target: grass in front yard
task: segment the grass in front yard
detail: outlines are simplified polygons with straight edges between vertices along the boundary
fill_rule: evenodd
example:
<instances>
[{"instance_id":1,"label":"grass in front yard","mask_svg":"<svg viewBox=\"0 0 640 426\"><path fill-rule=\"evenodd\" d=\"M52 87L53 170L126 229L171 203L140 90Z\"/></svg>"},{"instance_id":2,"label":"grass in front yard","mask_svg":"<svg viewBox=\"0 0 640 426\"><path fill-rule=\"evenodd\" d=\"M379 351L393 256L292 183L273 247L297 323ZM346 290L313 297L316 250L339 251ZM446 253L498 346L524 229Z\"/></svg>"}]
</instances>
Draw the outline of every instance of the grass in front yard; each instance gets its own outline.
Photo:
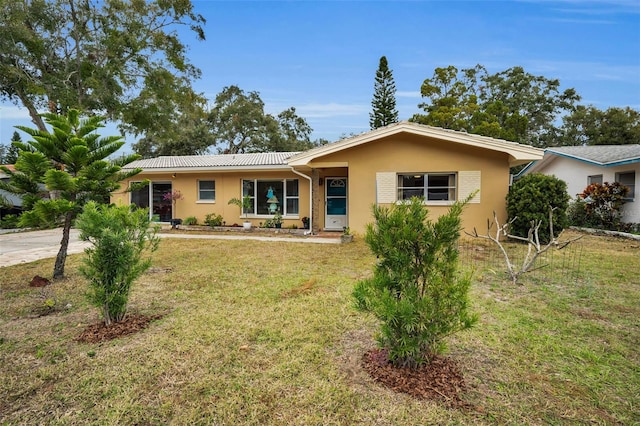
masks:
<instances>
[{"instance_id":1,"label":"grass in front yard","mask_svg":"<svg viewBox=\"0 0 640 426\"><path fill-rule=\"evenodd\" d=\"M49 295L27 286L33 275L49 276L53 260L0 269L0 423L49 424L365 424L556 424L561 423L632 424L640 422L639 411L640 280L638 276L639 243L587 235L576 280L524 278L522 286L514 286L493 268L477 270L472 295L474 310L481 315L477 327L450 339L450 354L462 367L469 388L465 398L477 408L472 411L451 410L435 402L413 400L377 385L358 367L362 353L374 344L375 322L352 309L350 295L355 281L369 275L375 260L361 240L348 245L325 245L273 242L163 239L155 256L154 269L135 284L129 310L148 315L165 314L141 333L100 344L80 344L74 341L86 325L99 321L98 312L84 300L86 284L77 272L80 256L71 256L67 268L68 278L48 289ZM42 303L53 298L57 305L52 310Z\"/></svg>"}]
</instances>

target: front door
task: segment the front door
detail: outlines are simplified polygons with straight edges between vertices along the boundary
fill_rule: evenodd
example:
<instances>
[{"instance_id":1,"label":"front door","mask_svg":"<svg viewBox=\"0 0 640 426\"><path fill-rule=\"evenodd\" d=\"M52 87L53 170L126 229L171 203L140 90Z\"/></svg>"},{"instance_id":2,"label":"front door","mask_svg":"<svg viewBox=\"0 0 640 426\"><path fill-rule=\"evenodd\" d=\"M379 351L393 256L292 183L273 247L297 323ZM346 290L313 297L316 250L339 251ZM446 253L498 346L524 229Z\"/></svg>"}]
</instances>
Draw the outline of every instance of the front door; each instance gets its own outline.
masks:
<instances>
[{"instance_id":1,"label":"front door","mask_svg":"<svg viewBox=\"0 0 640 426\"><path fill-rule=\"evenodd\" d=\"M348 226L347 215L347 178L325 178L325 230L343 230L344 227Z\"/></svg>"}]
</instances>

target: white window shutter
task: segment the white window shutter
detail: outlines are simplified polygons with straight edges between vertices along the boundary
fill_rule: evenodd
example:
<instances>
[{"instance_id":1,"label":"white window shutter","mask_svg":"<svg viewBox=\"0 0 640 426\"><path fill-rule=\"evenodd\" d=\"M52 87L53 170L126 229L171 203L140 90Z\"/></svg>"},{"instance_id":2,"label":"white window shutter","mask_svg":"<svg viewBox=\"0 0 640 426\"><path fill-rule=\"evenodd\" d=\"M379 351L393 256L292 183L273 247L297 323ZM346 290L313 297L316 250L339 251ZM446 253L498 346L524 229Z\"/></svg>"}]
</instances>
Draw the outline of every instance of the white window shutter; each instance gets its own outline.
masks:
<instances>
[{"instance_id":1,"label":"white window shutter","mask_svg":"<svg viewBox=\"0 0 640 426\"><path fill-rule=\"evenodd\" d=\"M474 197L470 201L470 203L476 204L480 203L481 197L480 189L481 187L481 171L458 171L458 201L463 201L476 190L478 191Z\"/></svg>"},{"instance_id":2,"label":"white window shutter","mask_svg":"<svg viewBox=\"0 0 640 426\"><path fill-rule=\"evenodd\" d=\"M377 204L389 204L397 202L396 173L394 172L376 172L376 200Z\"/></svg>"}]
</instances>

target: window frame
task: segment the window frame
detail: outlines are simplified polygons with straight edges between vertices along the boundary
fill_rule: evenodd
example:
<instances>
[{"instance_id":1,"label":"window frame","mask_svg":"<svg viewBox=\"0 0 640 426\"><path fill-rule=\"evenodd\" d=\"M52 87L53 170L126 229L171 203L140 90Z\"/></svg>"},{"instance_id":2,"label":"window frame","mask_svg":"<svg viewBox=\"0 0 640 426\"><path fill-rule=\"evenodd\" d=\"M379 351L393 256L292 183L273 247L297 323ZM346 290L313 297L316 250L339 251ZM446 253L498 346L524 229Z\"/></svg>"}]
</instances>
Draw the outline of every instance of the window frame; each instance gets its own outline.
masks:
<instances>
[{"instance_id":1,"label":"window frame","mask_svg":"<svg viewBox=\"0 0 640 426\"><path fill-rule=\"evenodd\" d=\"M627 170L629 171L617 172L615 174L615 181L623 185L627 186L630 190L628 196L624 198L628 202L633 202L635 199L636 183L635 185L636 179L636 174L635 170ZM631 184L625 183L620 181L621 175L633 175L633 179Z\"/></svg>"},{"instance_id":2,"label":"window frame","mask_svg":"<svg viewBox=\"0 0 640 426\"><path fill-rule=\"evenodd\" d=\"M422 189L423 204L428 205L451 205L457 201L459 186L459 177L457 172L414 172L410 173L396 173L396 202L399 203L405 202L410 198L400 197L402 191L403 193L405 189L410 190ZM401 186L401 181L406 175L416 179L420 176L423 182L423 186ZM446 189L447 200L435 199L429 199L430 188L438 190ZM448 186L441 186L429 185L429 177L444 177L445 175L448 179ZM450 183L453 178L453 184Z\"/></svg>"},{"instance_id":3,"label":"window frame","mask_svg":"<svg viewBox=\"0 0 640 426\"><path fill-rule=\"evenodd\" d=\"M216 186L215 179L197 179L197 195L198 197L196 203L203 204L214 204L216 201ZM213 189L202 189L200 184L204 182L213 182ZM204 191L213 193L213 199L202 198L202 192Z\"/></svg>"},{"instance_id":4,"label":"window frame","mask_svg":"<svg viewBox=\"0 0 640 426\"><path fill-rule=\"evenodd\" d=\"M264 179L257 178L253 179L241 179L242 195L243 198L247 194L252 201L252 210L245 212L249 218L271 218L275 215L269 214L257 213L258 203L256 203L259 183L277 182L281 184L283 193L282 198L279 203L280 212L283 218L291 219L295 219L299 218L300 210L300 183L299 179L293 178L282 178L280 179L270 178ZM297 185L298 191L296 195L289 195L287 192L287 183L291 181L297 181ZM288 200L297 200L297 212L293 213L288 211ZM252 189L252 193L246 190L250 188Z\"/></svg>"},{"instance_id":5,"label":"window frame","mask_svg":"<svg viewBox=\"0 0 640 426\"><path fill-rule=\"evenodd\" d=\"M602 184L604 183L603 176L602 174L597 174L595 175L591 175L587 176L587 185L597 184L596 183L603 185Z\"/></svg>"}]
</instances>

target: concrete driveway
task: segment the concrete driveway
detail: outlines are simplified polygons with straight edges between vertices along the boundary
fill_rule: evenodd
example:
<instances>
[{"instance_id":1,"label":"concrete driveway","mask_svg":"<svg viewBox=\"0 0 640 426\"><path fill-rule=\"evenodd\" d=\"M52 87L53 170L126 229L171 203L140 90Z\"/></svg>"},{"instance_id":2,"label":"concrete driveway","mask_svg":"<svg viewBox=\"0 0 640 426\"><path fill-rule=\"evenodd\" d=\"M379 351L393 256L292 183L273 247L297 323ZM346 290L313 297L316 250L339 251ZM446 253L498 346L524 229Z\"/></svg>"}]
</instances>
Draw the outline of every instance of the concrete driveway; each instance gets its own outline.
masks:
<instances>
[{"instance_id":1,"label":"concrete driveway","mask_svg":"<svg viewBox=\"0 0 640 426\"><path fill-rule=\"evenodd\" d=\"M32 262L44 258L51 258L56 256L59 250L62 237L62 228L57 229L6 233L0 235L0 267ZM78 241L79 230L71 229L70 240L68 250L68 254L74 254L83 252L84 248L88 246L88 242Z\"/></svg>"},{"instance_id":2,"label":"concrete driveway","mask_svg":"<svg viewBox=\"0 0 640 426\"><path fill-rule=\"evenodd\" d=\"M62 228L57 229L19 232L0 233L0 267L32 262L44 258L54 258L58 253L62 236ZM164 238L211 239L234 240L241 239L263 241L278 241L292 243L296 242L305 243L330 244L340 244L340 237L328 238L313 237L295 238L286 238L243 235L201 235L179 234L158 234ZM76 229L71 229L70 240L68 248L68 254L82 253L91 243L80 241L78 237L80 232Z\"/></svg>"}]
</instances>

